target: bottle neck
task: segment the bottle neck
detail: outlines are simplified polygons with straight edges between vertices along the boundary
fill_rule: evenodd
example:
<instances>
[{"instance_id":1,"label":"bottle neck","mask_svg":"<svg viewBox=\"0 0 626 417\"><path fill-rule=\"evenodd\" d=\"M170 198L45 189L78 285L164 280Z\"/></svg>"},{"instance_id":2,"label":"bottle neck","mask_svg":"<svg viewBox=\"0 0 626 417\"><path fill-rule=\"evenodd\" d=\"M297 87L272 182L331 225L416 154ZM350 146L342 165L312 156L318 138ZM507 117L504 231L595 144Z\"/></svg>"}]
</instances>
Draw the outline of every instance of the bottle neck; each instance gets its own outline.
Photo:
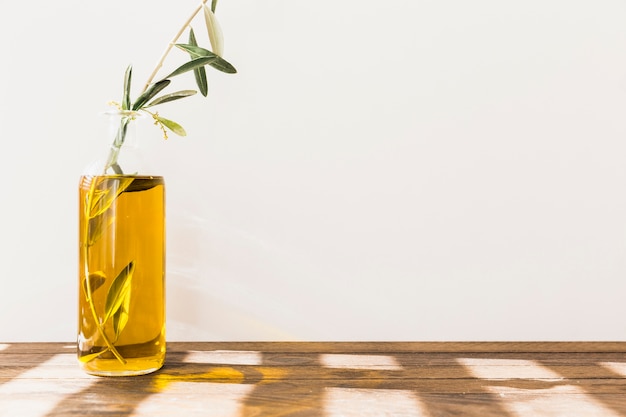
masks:
<instances>
[{"instance_id":1,"label":"bottle neck","mask_svg":"<svg viewBox=\"0 0 626 417\"><path fill-rule=\"evenodd\" d=\"M106 131L105 142L105 147L99 152L100 158L88 167L85 173L89 175L140 175L155 174L149 171L143 156L140 137L143 129L138 129L138 125L147 124L149 117L141 113L128 111L111 111L104 113Z\"/></svg>"},{"instance_id":2,"label":"bottle neck","mask_svg":"<svg viewBox=\"0 0 626 417\"><path fill-rule=\"evenodd\" d=\"M100 131L104 137L97 149L97 158L83 170L83 174L91 176L116 175L151 176L158 176L163 174L154 168L159 166L158 153L155 154L153 135L155 133L151 122L152 118L148 114L124 111L111 111L103 114L104 123Z\"/></svg>"},{"instance_id":3,"label":"bottle neck","mask_svg":"<svg viewBox=\"0 0 626 417\"><path fill-rule=\"evenodd\" d=\"M132 112L117 112L109 115L110 131L109 137L112 138L108 157L104 165L103 174L110 174L123 175L136 174L141 169L138 138L136 125L140 122L139 118L143 117L137 113Z\"/></svg>"}]
</instances>

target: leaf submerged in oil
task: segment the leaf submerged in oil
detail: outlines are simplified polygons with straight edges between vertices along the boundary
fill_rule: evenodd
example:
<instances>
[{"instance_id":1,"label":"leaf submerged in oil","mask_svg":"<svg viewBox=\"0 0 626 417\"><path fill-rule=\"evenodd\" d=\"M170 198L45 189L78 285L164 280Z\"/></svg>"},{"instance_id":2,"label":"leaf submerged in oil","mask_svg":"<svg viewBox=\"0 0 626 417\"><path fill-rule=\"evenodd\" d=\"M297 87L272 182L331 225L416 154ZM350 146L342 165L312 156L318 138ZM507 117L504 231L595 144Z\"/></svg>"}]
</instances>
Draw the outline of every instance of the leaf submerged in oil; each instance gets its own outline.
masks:
<instances>
[{"instance_id":1,"label":"leaf submerged in oil","mask_svg":"<svg viewBox=\"0 0 626 417\"><path fill-rule=\"evenodd\" d=\"M161 183L157 180L149 181L142 181L138 182L132 177L121 177L111 177L92 179L94 183L90 192L87 196L86 207L89 207L87 240L88 246L94 245L100 238L107 228L113 224L115 220L115 215L110 210L117 198L124 192L132 192L143 191L152 188Z\"/></svg>"},{"instance_id":2,"label":"leaf submerged in oil","mask_svg":"<svg viewBox=\"0 0 626 417\"><path fill-rule=\"evenodd\" d=\"M125 295L119 309L115 313L113 316L113 326L115 334L115 341L117 341L129 320L130 300L130 288Z\"/></svg>"},{"instance_id":3,"label":"leaf submerged in oil","mask_svg":"<svg viewBox=\"0 0 626 417\"><path fill-rule=\"evenodd\" d=\"M87 301L91 300L89 294L92 293L102 286L106 282L106 277L103 272L99 271L89 274L88 278L89 282L85 279L83 282L83 288Z\"/></svg>"},{"instance_id":4,"label":"leaf submerged in oil","mask_svg":"<svg viewBox=\"0 0 626 417\"><path fill-rule=\"evenodd\" d=\"M106 323L110 317L116 314L123 306L129 302L130 298L131 281L135 267L134 261L131 261L118 275L111 284L106 297L105 306L105 314L103 319L103 323ZM114 327L119 327L123 315L119 315L117 326L114 323Z\"/></svg>"},{"instance_id":5,"label":"leaf submerged in oil","mask_svg":"<svg viewBox=\"0 0 626 417\"><path fill-rule=\"evenodd\" d=\"M128 188L135 178L132 177L108 177L93 179L92 190L87 197L87 218L92 219L100 215L110 208L116 198Z\"/></svg>"},{"instance_id":6,"label":"leaf submerged in oil","mask_svg":"<svg viewBox=\"0 0 626 417\"><path fill-rule=\"evenodd\" d=\"M127 193L133 192L145 191L153 188L164 183L162 178L141 178L141 180L134 181L123 191Z\"/></svg>"}]
</instances>

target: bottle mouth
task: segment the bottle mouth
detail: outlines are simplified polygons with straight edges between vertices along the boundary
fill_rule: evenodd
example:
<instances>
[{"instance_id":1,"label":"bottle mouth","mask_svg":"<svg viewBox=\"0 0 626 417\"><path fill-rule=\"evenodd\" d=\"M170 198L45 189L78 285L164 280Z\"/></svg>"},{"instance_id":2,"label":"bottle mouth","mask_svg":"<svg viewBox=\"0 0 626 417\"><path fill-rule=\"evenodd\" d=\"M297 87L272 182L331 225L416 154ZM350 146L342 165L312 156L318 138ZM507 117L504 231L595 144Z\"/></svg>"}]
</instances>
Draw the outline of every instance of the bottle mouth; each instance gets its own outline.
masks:
<instances>
[{"instance_id":1,"label":"bottle mouth","mask_svg":"<svg viewBox=\"0 0 626 417\"><path fill-rule=\"evenodd\" d=\"M143 112L131 110L126 110L112 109L114 110L109 110L102 113L102 115L109 117L113 117L118 118L122 117L134 119L140 118L144 118L146 116Z\"/></svg>"}]
</instances>

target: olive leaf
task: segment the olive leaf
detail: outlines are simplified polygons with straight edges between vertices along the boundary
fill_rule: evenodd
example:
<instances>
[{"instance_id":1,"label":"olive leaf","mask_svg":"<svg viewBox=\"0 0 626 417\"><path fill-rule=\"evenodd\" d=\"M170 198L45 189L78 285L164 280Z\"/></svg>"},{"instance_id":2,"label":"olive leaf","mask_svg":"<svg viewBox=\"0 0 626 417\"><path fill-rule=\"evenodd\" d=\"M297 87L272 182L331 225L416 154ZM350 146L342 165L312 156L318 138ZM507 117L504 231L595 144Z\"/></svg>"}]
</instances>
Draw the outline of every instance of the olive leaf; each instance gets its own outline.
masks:
<instances>
[{"instance_id":1,"label":"olive leaf","mask_svg":"<svg viewBox=\"0 0 626 417\"><path fill-rule=\"evenodd\" d=\"M223 56L223 36L221 28L214 13L209 8L205 3L203 7L206 26L209 38L213 52L219 56Z\"/></svg>"},{"instance_id":2,"label":"olive leaf","mask_svg":"<svg viewBox=\"0 0 626 417\"><path fill-rule=\"evenodd\" d=\"M125 267L124 267L111 284L106 297L105 306L105 312L103 320L103 323L106 323L110 317L116 313L125 302L127 297L129 297L131 286L131 281L135 267L134 261L132 261Z\"/></svg>"},{"instance_id":3,"label":"olive leaf","mask_svg":"<svg viewBox=\"0 0 626 417\"><path fill-rule=\"evenodd\" d=\"M83 279L83 288L85 296L87 301L90 301L90 297L89 294L94 292L103 285L106 280L105 274L101 271L96 271L96 272L89 274L88 278ZM87 288L89 284L89 289Z\"/></svg>"},{"instance_id":4,"label":"olive leaf","mask_svg":"<svg viewBox=\"0 0 626 417\"><path fill-rule=\"evenodd\" d=\"M88 220L87 245L91 246L97 242L107 228L113 224L115 220L116 216L107 210L103 213L93 218Z\"/></svg>"},{"instance_id":5,"label":"olive leaf","mask_svg":"<svg viewBox=\"0 0 626 417\"><path fill-rule=\"evenodd\" d=\"M98 177L98 178L91 179L97 181L93 186L93 192L88 193L86 198L87 216L90 219L100 215L110 208L115 199L132 183L133 179L132 177L126 177L104 178Z\"/></svg>"},{"instance_id":6,"label":"olive leaf","mask_svg":"<svg viewBox=\"0 0 626 417\"><path fill-rule=\"evenodd\" d=\"M203 66L194 69L194 75L199 89L202 95L206 97L208 93L208 85L205 67ZM190 26L189 41L189 45L197 46L197 43L193 29ZM195 57L190 53L192 59Z\"/></svg>"},{"instance_id":7,"label":"olive leaf","mask_svg":"<svg viewBox=\"0 0 626 417\"><path fill-rule=\"evenodd\" d=\"M142 108L144 104L150 100L154 97L161 91L169 85L171 81L168 79L164 79L155 83L150 85L150 86L144 93L140 95L132 106L132 110L136 111Z\"/></svg>"},{"instance_id":8,"label":"olive leaf","mask_svg":"<svg viewBox=\"0 0 626 417\"><path fill-rule=\"evenodd\" d=\"M117 106L124 110L140 111L148 107L187 97L188 90L157 98L158 93L170 84L170 78L193 70L200 93L206 97L208 93L208 86L205 66L209 65L218 70L227 73L237 73L236 69L228 62L222 58L224 41L221 27L215 15L218 0L212 0L210 8L207 6L208 0L203 0L190 17L183 24L175 36L170 42L145 83L141 94L133 103L130 98L130 92L132 73L132 68L129 64L126 70L124 81L124 90L121 105ZM154 82L171 50L188 26L190 30L188 44L183 44L189 47L183 49L191 56L191 60L181 65L168 75L159 81ZM117 136L104 166L104 174L112 170L115 174L123 175L123 171L118 161L120 149L126 136L126 126L127 120L123 120ZM191 23L200 13L204 14L205 22L213 52L198 47L194 32L191 28ZM186 135L184 129L176 123L165 119L158 119L152 112L145 110L156 119L156 124L162 131L165 138L167 138L167 128L180 135ZM133 114L128 120L134 119Z\"/></svg>"},{"instance_id":9,"label":"olive leaf","mask_svg":"<svg viewBox=\"0 0 626 417\"><path fill-rule=\"evenodd\" d=\"M130 89L131 85L132 67L133 66L129 65L126 70L124 80L124 85L122 105L122 110L130 110Z\"/></svg>"},{"instance_id":10,"label":"olive leaf","mask_svg":"<svg viewBox=\"0 0 626 417\"><path fill-rule=\"evenodd\" d=\"M179 67L165 78L170 78L177 75L190 71L196 68L206 66L204 65L210 64L217 59L217 56L212 57L208 56L203 56L191 60L191 61L187 62Z\"/></svg>"},{"instance_id":11,"label":"olive leaf","mask_svg":"<svg viewBox=\"0 0 626 417\"><path fill-rule=\"evenodd\" d=\"M163 185L164 183L162 178L152 178L148 177L146 178L136 179L125 191L126 193L144 191L148 190L155 187L159 185Z\"/></svg>"},{"instance_id":12,"label":"olive leaf","mask_svg":"<svg viewBox=\"0 0 626 417\"><path fill-rule=\"evenodd\" d=\"M176 134L180 136L186 136L186 132L182 126L175 122L157 115L153 117L160 123Z\"/></svg>"},{"instance_id":13,"label":"olive leaf","mask_svg":"<svg viewBox=\"0 0 626 417\"><path fill-rule=\"evenodd\" d=\"M112 168L115 174L119 175L123 175L124 173L120 165L116 162L116 163L111 164L111 168Z\"/></svg>"},{"instance_id":14,"label":"olive leaf","mask_svg":"<svg viewBox=\"0 0 626 417\"><path fill-rule=\"evenodd\" d=\"M175 44L175 46L191 54L196 57L192 62L196 61L202 58L213 58L213 60L208 60L205 64L211 66L216 69L223 72L233 74L237 72L234 66L233 66L228 62L224 59L212 52L204 48L188 44Z\"/></svg>"},{"instance_id":15,"label":"olive leaf","mask_svg":"<svg viewBox=\"0 0 626 417\"><path fill-rule=\"evenodd\" d=\"M182 90L162 96L155 99L151 102L142 108L146 108L172 101L180 99L191 96L197 94L197 91L193 90ZM203 67L200 68L204 69Z\"/></svg>"},{"instance_id":16,"label":"olive leaf","mask_svg":"<svg viewBox=\"0 0 626 417\"><path fill-rule=\"evenodd\" d=\"M131 291L129 286L129 290L124 294L122 302L119 309L115 313L113 316L113 327L115 334L115 340L117 340L128 322L129 318L130 304L130 299Z\"/></svg>"}]
</instances>

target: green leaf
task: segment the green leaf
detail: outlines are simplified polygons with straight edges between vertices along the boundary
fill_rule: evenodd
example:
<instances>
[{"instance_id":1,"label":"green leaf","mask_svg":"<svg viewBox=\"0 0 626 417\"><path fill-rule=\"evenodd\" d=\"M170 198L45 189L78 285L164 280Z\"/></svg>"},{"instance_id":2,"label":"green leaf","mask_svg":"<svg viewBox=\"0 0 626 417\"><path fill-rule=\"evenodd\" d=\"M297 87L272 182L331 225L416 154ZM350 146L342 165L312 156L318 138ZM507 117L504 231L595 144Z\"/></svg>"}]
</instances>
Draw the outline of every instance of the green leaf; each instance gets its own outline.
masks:
<instances>
[{"instance_id":1,"label":"green leaf","mask_svg":"<svg viewBox=\"0 0 626 417\"><path fill-rule=\"evenodd\" d=\"M206 73L206 71L204 67L201 67L194 69L194 74L196 81L196 83L202 95L205 97L208 95L208 83Z\"/></svg>"},{"instance_id":2,"label":"green leaf","mask_svg":"<svg viewBox=\"0 0 626 417\"><path fill-rule=\"evenodd\" d=\"M206 26L209 38L213 52L219 56L223 56L223 36L221 28L214 13L204 3L203 7Z\"/></svg>"},{"instance_id":3,"label":"green leaf","mask_svg":"<svg viewBox=\"0 0 626 417\"><path fill-rule=\"evenodd\" d=\"M132 110L136 111L142 108L146 102L147 102L157 95L158 93L168 86L172 82L168 79L164 79L152 84L145 92L139 96L133 105Z\"/></svg>"},{"instance_id":4,"label":"green leaf","mask_svg":"<svg viewBox=\"0 0 626 417\"><path fill-rule=\"evenodd\" d=\"M219 0L212 0L211 9L213 13L215 13L217 2Z\"/></svg>"},{"instance_id":5,"label":"green leaf","mask_svg":"<svg viewBox=\"0 0 626 417\"><path fill-rule=\"evenodd\" d=\"M132 71L132 67L130 64L127 68L125 73L124 84L122 107L123 110L130 110L130 93L131 83Z\"/></svg>"},{"instance_id":6,"label":"green leaf","mask_svg":"<svg viewBox=\"0 0 626 417\"><path fill-rule=\"evenodd\" d=\"M194 90L183 90L165 95L155 99L147 105L143 106L146 108L172 101L195 95L198 92Z\"/></svg>"},{"instance_id":7,"label":"green leaf","mask_svg":"<svg viewBox=\"0 0 626 417\"><path fill-rule=\"evenodd\" d=\"M102 271L96 271L96 272L89 274L88 280L90 289L92 294L99 288L103 285L106 280L106 277ZM89 293L87 286L87 279L83 279L83 288L86 299L89 303L90 298Z\"/></svg>"},{"instance_id":8,"label":"green leaf","mask_svg":"<svg viewBox=\"0 0 626 417\"><path fill-rule=\"evenodd\" d=\"M182 126L175 122L161 117L159 116L154 116L156 120L174 133L180 136L186 136L186 132Z\"/></svg>"},{"instance_id":9,"label":"green leaf","mask_svg":"<svg viewBox=\"0 0 626 417\"><path fill-rule=\"evenodd\" d=\"M113 315L116 313L125 302L127 297L129 297L131 286L131 281L135 268L134 261L131 261L127 266L123 268L111 284L106 297L105 306L105 312L103 322L104 324Z\"/></svg>"},{"instance_id":10,"label":"green leaf","mask_svg":"<svg viewBox=\"0 0 626 417\"><path fill-rule=\"evenodd\" d=\"M90 219L100 215L110 208L115 199L135 180L131 177L121 177L104 177L95 177L91 180L96 182L92 186L92 190L88 193L85 207L87 208L87 217Z\"/></svg>"},{"instance_id":11,"label":"green leaf","mask_svg":"<svg viewBox=\"0 0 626 417\"><path fill-rule=\"evenodd\" d=\"M124 173L119 164L118 163L114 163L111 165L111 169L113 169L114 173L118 175L123 175Z\"/></svg>"},{"instance_id":12,"label":"green leaf","mask_svg":"<svg viewBox=\"0 0 626 417\"><path fill-rule=\"evenodd\" d=\"M199 57L187 62L179 67L173 72L165 78L170 78L177 75L193 70L196 68L209 64L217 58L205 56L203 57Z\"/></svg>"},{"instance_id":13,"label":"green leaf","mask_svg":"<svg viewBox=\"0 0 626 417\"><path fill-rule=\"evenodd\" d=\"M204 48L191 44L175 44L175 46L184 51L188 52L193 58L204 57L219 58L214 53Z\"/></svg>"},{"instance_id":14,"label":"green leaf","mask_svg":"<svg viewBox=\"0 0 626 417\"><path fill-rule=\"evenodd\" d=\"M194 75L199 89L202 95L206 97L208 93L208 85L206 73L204 66L194 69ZM189 41L189 45L197 46L197 43L193 29L190 26ZM194 55L190 53L192 60L194 57Z\"/></svg>"},{"instance_id":15,"label":"green leaf","mask_svg":"<svg viewBox=\"0 0 626 417\"><path fill-rule=\"evenodd\" d=\"M188 52L194 56L199 57L210 58L214 59L205 63L223 72L228 73L237 73L236 69L228 62L219 56L212 52L204 48L188 44L175 44L178 48Z\"/></svg>"},{"instance_id":16,"label":"green leaf","mask_svg":"<svg viewBox=\"0 0 626 417\"><path fill-rule=\"evenodd\" d=\"M222 58L221 57L217 57L216 61L209 62L209 65L218 70L225 73L232 74L238 73L234 66Z\"/></svg>"}]
</instances>

